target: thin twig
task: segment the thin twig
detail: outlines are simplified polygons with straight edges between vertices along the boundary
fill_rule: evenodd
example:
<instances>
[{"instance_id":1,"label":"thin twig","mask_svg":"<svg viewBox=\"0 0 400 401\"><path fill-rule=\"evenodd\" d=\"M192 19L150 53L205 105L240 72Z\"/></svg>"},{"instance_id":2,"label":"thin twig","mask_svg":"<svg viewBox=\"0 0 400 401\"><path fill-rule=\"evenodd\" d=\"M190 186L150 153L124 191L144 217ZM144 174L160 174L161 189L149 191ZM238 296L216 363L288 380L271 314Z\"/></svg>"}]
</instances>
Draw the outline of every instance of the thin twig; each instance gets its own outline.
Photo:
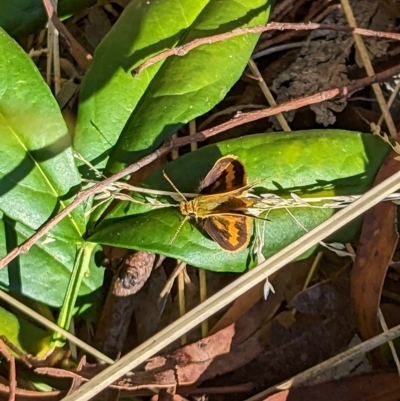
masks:
<instances>
[{"instance_id":1,"label":"thin twig","mask_svg":"<svg viewBox=\"0 0 400 401\"><path fill-rule=\"evenodd\" d=\"M11 354L7 348L5 343L0 338L0 355L2 356L8 361L9 365L9 389L10 389L8 397L8 401L15 401L16 387L17 386L16 373L15 358Z\"/></svg>"},{"instance_id":2,"label":"thin twig","mask_svg":"<svg viewBox=\"0 0 400 401\"><path fill-rule=\"evenodd\" d=\"M185 315L186 313L186 309L185 288L185 276L186 262L181 262L179 263L183 263L183 269L179 272L178 277L178 297L179 311L179 315L180 317ZM185 332L180 338L180 342L182 346L186 344L187 344L187 335Z\"/></svg>"},{"instance_id":3,"label":"thin twig","mask_svg":"<svg viewBox=\"0 0 400 401\"><path fill-rule=\"evenodd\" d=\"M80 44L67 29L64 25L59 19L55 10L50 0L42 0L48 17L51 21L54 26L58 31L66 39L70 46L71 54L77 62L80 67L85 71L88 69L92 59L92 57ZM53 44L49 44L49 46L53 46Z\"/></svg>"},{"instance_id":4,"label":"thin twig","mask_svg":"<svg viewBox=\"0 0 400 401\"><path fill-rule=\"evenodd\" d=\"M73 201L64 209L58 214L51 219L44 225L32 236L25 241L0 260L0 269L4 267L20 254L28 252L31 247L44 235L70 213L80 204L91 196L112 183L122 178L127 175L137 171L146 165L157 159L171 150L172 146L172 141L167 141L159 149L135 163L122 170L116 174L102 181L88 189L78 193Z\"/></svg>"},{"instance_id":5,"label":"thin twig","mask_svg":"<svg viewBox=\"0 0 400 401\"><path fill-rule=\"evenodd\" d=\"M237 105L228 107L222 110L218 111L211 115L198 126L199 131L200 131L204 129L210 125L215 119L221 116L232 115L240 114L243 110L248 109L264 109L266 105L252 104L240 104L242 105Z\"/></svg>"},{"instance_id":6,"label":"thin twig","mask_svg":"<svg viewBox=\"0 0 400 401\"><path fill-rule=\"evenodd\" d=\"M355 81L348 85L343 87L330 89L313 95L306 96L286 102L276 106L247 113L243 113L228 121L215 127L199 132L191 136L180 138L181 146L188 144L194 140L200 142L212 136L237 126L263 118L269 117L278 113L290 111L309 105L332 99L338 96L348 96L360 89L371 84L384 81L395 75L400 73L400 64L394 67L370 77L366 77Z\"/></svg>"},{"instance_id":7,"label":"thin twig","mask_svg":"<svg viewBox=\"0 0 400 401\"><path fill-rule=\"evenodd\" d=\"M252 73L258 81L259 86L270 106L276 106L277 104L265 81L256 64L253 59L249 58L248 65ZM276 117L283 131L287 132L291 131L290 127L282 113L277 113Z\"/></svg>"},{"instance_id":8,"label":"thin twig","mask_svg":"<svg viewBox=\"0 0 400 401\"><path fill-rule=\"evenodd\" d=\"M388 344L391 351L394 362L395 362L398 374L400 377L400 363L398 355L395 347L393 341L388 341ZM378 309L378 319L382 328L384 332L388 332L388 327L380 307Z\"/></svg>"},{"instance_id":9,"label":"thin twig","mask_svg":"<svg viewBox=\"0 0 400 401\"><path fill-rule=\"evenodd\" d=\"M131 72L134 77L138 76L143 70L161 60L174 55L179 56L183 56L193 49L205 44L210 44L247 34L256 34L272 30L298 30L316 30L318 29L348 32L365 36L377 37L396 40L400 40L400 34L388 32L370 30L366 29L332 25L327 25L316 23L286 23L272 22L266 25L251 27L241 28L212 36L196 39L186 44L170 49L161 52L153 56L137 67L132 70Z\"/></svg>"},{"instance_id":10,"label":"thin twig","mask_svg":"<svg viewBox=\"0 0 400 401\"><path fill-rule=\"evenodd\" d=\"M320 3L320 7L317 9L311 10L304 16L303 20L308 22L317 23L325 19L326 16L337 10L340 5L336 4L329 6L326 5L331 1ZM262 50L267 49L280 43L284 42L288 42L294 37L298 36L296 31L287 31L277 36L264 39L263 37L257 45L255 51L258 52ZM299 2L295 3L299 5ZM266 34L262 36L267 36Z\"/></svg>"}]
</instances>

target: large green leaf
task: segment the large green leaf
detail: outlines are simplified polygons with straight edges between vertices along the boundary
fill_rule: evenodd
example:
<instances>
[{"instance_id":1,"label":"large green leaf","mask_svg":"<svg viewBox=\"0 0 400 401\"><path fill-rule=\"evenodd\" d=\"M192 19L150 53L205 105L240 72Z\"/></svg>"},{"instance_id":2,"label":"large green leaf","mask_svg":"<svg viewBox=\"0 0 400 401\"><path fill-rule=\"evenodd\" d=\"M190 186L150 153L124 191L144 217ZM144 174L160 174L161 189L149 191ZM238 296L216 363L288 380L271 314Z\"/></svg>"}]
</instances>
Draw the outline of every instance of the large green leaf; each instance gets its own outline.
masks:
<instances>
[{"instance_id":1,"label":"large green leaf","mask_svg":"<svg viewBox=\"0 0 400 401\"><path fill-rule=\"evenodd\" d=\"M223 98L234 83L238 80L259 36L251 34L196 48L183 57L171 57L161 61L142 72L138 78L132 78L130 70L158 52L177 45L189 42L196 38L228 31L239 27L263 24L267 21L270 5L270 0L182 0L178 2L174 0L155 1L140 0L130 3L110 32L96 50L92 64L82 83L75 142L76 150L98 168L103 169L108 161L107 173L111 173L121 169L124 165L140 158L160 144L163 139L173 134L186 122L208 111Z\"/></svg>"},{"instance_id":2,"label":"large green leaf","mask_svg":"<svg viewBox=\"0 0 400 401\"><path fill-rule=\"evenodd\" d=\"M2 51L0 58L0 210L5 213L0 213L0 255L2 256L28 238L53 215L70 203L73 196L80 188L80 178L74 163L70 137L58 106L55 100L36 67L16 42L0 30L0 44ZM27 253L14 260L7 268L0 270L0 286L14 292L56 307L61 306L74 263L77 243L83 242L82 234L85 230L85 221L82 205L76 209L50 232L47 238L40 241ZM78 303L81 312L100 300L91 295L102 286L103 271L93 264L90 276L86 278L82 286Z\"/></svg>"},{"instance_id":3,"label":"large green leaf","mask_svg":"<svg viewBox=\"0 0 400 401\"><path fill-rule=\"evenodd\" d=\"M388 149L387 145L380 139L371 135L337 130L325 130L321 131L302 131L295 133L258 134L210 145L186 155L167 165L164 170L182 192L194 192L199 182L211 168L217 159L224 155L231 154L238 156L246 166L250 182L261 179L265 180L255 189L259 193L275 193L284 197L289 197L291 192L304 197L361 194L369 188ZM155 252L183 260L195 266L218 271L241 271L256 264L249 249L236 253L229 253L224 251L196 227L195 222L185 223L172 245L169 244L180 224L183 217L176 208L166 208L151 210L151 206L142 206L134 203L122 202L115 209L98 227L90 239L92 241L115 246ZM333 209L306 208L291 208L290 211L297 221L284 209L273 210L268 214L269 222L256 221L264 235L263 255L267 258L286 246L304 234L304 229L297 223L299 222L309 231L332 215ZM144 185L153 189L171 190L170 186L163 177L161 172L157 172L146 180ZM347 228L340 239L344 241L351 239L355 234L357 227ZM159 202L168 203L172 200L167 197L158 197ZM145 198L138 196L138 200Z\"/></svg>"},{"instance_id":4,"label":"large green leaf","mask_svg":"<svg viewBox=\"0 0 400 401\"><path fill-rule=\"evenodd\" d=\"M34 32L40 28L44 28L48 19L44 7L42 0L11 0L13 1L2 0L0 3L0 26L10 35L14 37L19 37L27 35ZM89 5L94 4L97 0L59 0L58 14L61 19L74 13L79 10L84 8Z\"/></svg>"},{"instance_id":5,"label":"large green leaf","mask_svg":"<svg viewBox=\"0 0 400 401\"><path fill-rule=\"evenodd\" d=\"M74 264L76 253L76 246L65 242L56 240L48 243L40 241L33 246L28 253L21 255L10 263L7 267L0 270L0 287L14 293L19 294L54 307L60 307L63 302L66 290ZM80 289L78 301L76 306L80 313L94 306L99 306L101 302L101 296L100 292L103 282L104 269L96 266L92 259L90 266L90 275L84 279ZM20 223L15 223L0 215L0 254L4 255L10 250L31 236L34 232Z\"/></svg>"},{"instance_id":6,"label":"large green leaf","mask_svg":"<svg viewBox=\"0 0 400 401\"><path fill-rule=\"evenodd\" d=\"M71 139L57 103L36 67L16 42L12 39L0 28L0 46L2 50L0 54L0 208L7 216L36 230L52 216L67 205L80 186L80 178L74 163L74 159L71 147ZM49 233L49 236L75 243L82 241L81 236L85 229L85 221L82 207L78 207Z\"/></svg>"}]
</instances>

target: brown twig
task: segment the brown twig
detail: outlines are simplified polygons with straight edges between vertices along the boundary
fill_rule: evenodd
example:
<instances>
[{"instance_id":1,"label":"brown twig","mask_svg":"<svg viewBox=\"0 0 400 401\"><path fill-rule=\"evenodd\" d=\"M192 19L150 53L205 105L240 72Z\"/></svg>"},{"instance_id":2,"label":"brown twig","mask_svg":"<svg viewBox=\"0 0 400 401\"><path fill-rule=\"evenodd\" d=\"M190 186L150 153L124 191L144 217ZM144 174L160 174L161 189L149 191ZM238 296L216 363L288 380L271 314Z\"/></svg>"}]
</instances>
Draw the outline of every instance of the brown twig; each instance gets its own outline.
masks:
<instances>
[{"instance_id":1,"label":"brown twig","mask_svg":"<svg viewBox=\"0 0 400 401\"><path fill-rule=\"evenodd\" d=\"M272 36L272 31L268 37L264 37L267 35L262 35L261 39L254 50L253 54L269 48L282 42L287 41L297 35L298 35L297 31L287 31L283 33L274 37L269 37ZM318 23L322 20L328 15L337 9L341 5L335 4L330 6L326 6L326 4L322 4L322 7L315 10L318 12L322 10L321 14L315 15L312 9L305 17L304 20L306 21L310 21L313 23Z\"/></svg>"},{"instance_id":2,"label":"brown twig","mask_svg":"<svg viewBox=\"0 0 400 401\"><path fill-rule=\"evenodd\" d=\"M1 355L8 361L9 365L9 388L10 390L8 396L8 401L15 401L16 389L17 386L16 373L15 359L8 350L5 344L1 339L0 342L0 355Z\"/></svg>"},{"instance_id":3,"label":"brown twig","mask_svg":"<svg viewBox=\"0 0 400 401\"><path fill-rule=\"evenodd\" d=\"M82 69L82 70L87 71L91 62L92 57L79 43L73 36L59 19L55 10L50 0L42 0L47 14L54 26L63 36L66 39L70 46L70 50L72 55Z\"/></svg>"},{"instance_id":4,"label":"brown twig","mask_svg":"<svg viewBox=\"0 0 400 401\"><path fill-rule=\"evenodd\" d=\"M396 33L369 30L367 29L349 27L333 25L325 25L317 23L286 23L272 22L266 25L251 27L241 28L212 36L196 39L186 44L170 49L161 52L150 58L134 69L131 72L134 77L138 76L143 70L161 60L174 55L179 56L183 56L193 49L205 44L210 44L247 34L251 34L260 33L272 30L315 30L320 29L346 32L353 33L365 36L379 37L389 39L400 40L400 34Z\"/></svg>"},{"instance_id":5,"label":"brown twig","mask_svg":"<svg viewBox=\"0 0 400 401\"><path fill-rule=\"evenodd\" d=\"M392 76L400 73L400 65L396 66L370 77L367 77L354 81L349 85L342 87L330 89L313 95L306 96L289 101L276 106L241 114L226 122L215 127L202 131L190 136L179 138L180 146L186 145L195 140L199 142L217 134L237 126L263 118L269 117L276 114L293 110L309 105L325 101L340 96L348 96L352 93L371 84L384 81Z\"/></svg>"},{"instance_id":6,"label":"brown twig","mask_svg":"<svg viewBox=\"0 0 400 401\"><path fill-rule=\"evenodd\" d=\"M30 369L33 367L26 354L10 341L4 335L0 335L0 344L2 342L16 354L21 361Z\"/></svg>"},{"instance_id":7,"label":"brown twig","mask_svg":"<svg viewBox=\"0 0 400 401\"><path fill-rule=\"evenodd\" d=\"M166 140L164 144L158 149L147 156L129 166L112 176L96 184L90 188L79 192L71 203L57 215L50 220L44 225L32 236L0 260L0 269L4 267L20 254L25 253L44 235L80 204L94 194L125 176L133 173L174 149L187 145L193 142L200 142L204 141L210 137L234 127L279 113L298 109L298 108L332 99L338 96L347 96L356 91L371 84L384 81L393 76L400 73L400 64L380 73L354 81L350 85L338 88L334 88L317 94L306 96L286 102L276 106L247 113L243 113L224 123L217 126L186 137Z\"/></svg>"},{"instance_id":8,"label":"brown twig","mask_svg":"<svg viewBox=\"0 0 400 401\"><path fill-rule=\"evenodd\" d=\"M77 194L75 198L69 205L40 228L36 233L10 252L5 257L0 260L0 269L4 267L20 254L28 252L31 247L44 235L53 227L58 223L80 204L91 196L109 185L125 176L137 171L170 151L174 145L172 141L167 140L159 149L137 162L130 165L124 169L112 176Z\"/></svg>"}]
</instances>

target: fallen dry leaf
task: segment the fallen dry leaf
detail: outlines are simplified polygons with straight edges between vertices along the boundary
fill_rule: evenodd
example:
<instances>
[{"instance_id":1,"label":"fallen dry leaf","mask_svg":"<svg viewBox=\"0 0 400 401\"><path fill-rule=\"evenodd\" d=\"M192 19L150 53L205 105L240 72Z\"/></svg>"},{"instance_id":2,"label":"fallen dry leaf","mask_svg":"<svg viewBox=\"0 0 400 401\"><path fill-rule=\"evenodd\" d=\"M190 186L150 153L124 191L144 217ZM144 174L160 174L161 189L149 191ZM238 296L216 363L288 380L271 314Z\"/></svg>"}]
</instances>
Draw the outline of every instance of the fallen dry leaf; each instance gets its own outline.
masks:
<instances>
[{"instance_id":1,"label":"fallen dry leaf","mask_svg":"<svg viewBox=\"0 0 400 401\"><path fill-rule=\"evenodd\" d=\"M374 372L362 375L344 378L336 381L326 382L311 386L303 386L284 391L273 395L260 401L301 401L308 400L329 401L333 400L348 401L363 401L367 400L380 401L397 401L400 389L400 385L397 372Z\"/></svg>"},{"instance_id":2,"label":"fallen dry leaf","mask_svg":"<svg viewBox=\"0 0 400 401\"><path fill-rule=\"evenodd\" d=\"M351 291L354 308L356 313L360 337L365 340L375 336L381 332L377 316L383 286L389 264L392 259L398 240L398 234L396 226L396 205L391 202L382 202L369 210L365 215L355 261L351 276ZM394 158L396 153L390 152L380 169L375 180L375 185L381 182L399 170L400 164ZM388 365L378 349L372 352L375 363L381 366Z\"/></svg>"}]
</instances>

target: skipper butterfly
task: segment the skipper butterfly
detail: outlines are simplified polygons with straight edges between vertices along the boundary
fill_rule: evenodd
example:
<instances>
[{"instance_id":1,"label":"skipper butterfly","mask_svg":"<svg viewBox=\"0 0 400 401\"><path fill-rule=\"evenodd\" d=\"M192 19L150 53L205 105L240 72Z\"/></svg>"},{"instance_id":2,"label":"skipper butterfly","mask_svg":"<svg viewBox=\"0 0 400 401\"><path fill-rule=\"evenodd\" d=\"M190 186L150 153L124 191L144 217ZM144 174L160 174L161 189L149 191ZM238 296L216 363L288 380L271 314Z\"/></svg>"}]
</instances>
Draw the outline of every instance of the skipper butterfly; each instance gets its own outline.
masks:
<instances>
[{"instance_id":1,"label":"skipper butterfly","mask_svg":"<svg viewBox=\"0 0 400 401\"><path fill-rule=\"evenodd\" d=\"M211 238L224 250L228 252L239 252L248 246L251 238L253 217L247 214L247 209L257 201L246 197L247 191L261 181L257 181L248 185L246 172L243 163L235 156L229 155L219 159L201 182L198 190L200 194L192 200L187 200L174 185L164 172L165 177L176 191L181 195L184 200L180 202L179 207L184 219L170 243L174 241L182 226L186 221L194 218Z\"/></svg>"}]
</instances>

